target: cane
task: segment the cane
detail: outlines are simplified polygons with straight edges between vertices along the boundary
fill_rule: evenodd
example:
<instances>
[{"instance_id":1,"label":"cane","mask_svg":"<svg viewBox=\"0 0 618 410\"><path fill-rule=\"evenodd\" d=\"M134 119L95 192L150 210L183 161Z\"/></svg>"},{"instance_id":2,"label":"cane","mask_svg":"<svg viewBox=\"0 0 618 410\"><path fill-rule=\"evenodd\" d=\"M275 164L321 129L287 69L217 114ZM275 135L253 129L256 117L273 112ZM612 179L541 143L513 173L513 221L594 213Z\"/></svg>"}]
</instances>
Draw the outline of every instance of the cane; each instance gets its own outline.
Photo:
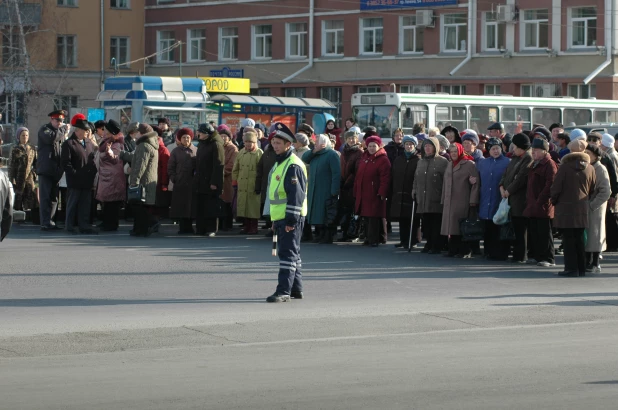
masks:
<instances>
[{"instance_id":1,"label":"cane","mask_svg":"<svg viewBox=\"0 0 618 410\"><path fill-rule=\"evenodd\" d=\"M414 215L415 211L415 202L413 199L412 206L411 221L410 226L410 230L408 248L408 253L412 252L411 251L411 244L413 232Z\"/></svg>"}]
</instances>

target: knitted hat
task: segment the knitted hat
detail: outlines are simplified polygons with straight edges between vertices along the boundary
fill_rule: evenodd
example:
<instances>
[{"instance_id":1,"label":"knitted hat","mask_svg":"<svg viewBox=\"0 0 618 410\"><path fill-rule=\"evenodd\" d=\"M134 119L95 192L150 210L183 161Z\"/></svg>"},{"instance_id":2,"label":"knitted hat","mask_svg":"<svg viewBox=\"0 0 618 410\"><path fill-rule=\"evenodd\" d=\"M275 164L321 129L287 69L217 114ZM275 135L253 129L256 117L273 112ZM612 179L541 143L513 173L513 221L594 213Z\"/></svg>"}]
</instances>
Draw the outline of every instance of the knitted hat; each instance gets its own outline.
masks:
<instances>
[{"instance_id":1,"label":"knitted hat","mask_svg":"<svg viewBox=\"0 0 618 410\"><path fill-rule=\"evenodd\" d=\"M550 141L551 133L548 129L543 127L538 127L540 128L536 128L533 132L533 136L535 135L539 135L543 137L546 141Z\"/></svg>"},{"instance_id":2,"label":"knitted hat","mask_svg":"<svg viewBox=\"0 0 618 410\"><path fill-rule=\"evenodd\" d=\"M578 128L574 128L570 133L571 142L572 141L578 140L583 139L581 140L586 140L587 136L585 132L582 130Z\"/></svg>"},{"instance_id":3,"label":"knitted hat","mask_svg":"<svg viewBox=\"0 0 618 410\"><path fill-rule=\"evenodd\" d=\"M438 134L434 136L437 138L440 144L440 147L445 150L449 149L450 143L446 137L440 134Z\"/></svg>"},{"instance_id":4,"label":"knitted hat","mask_svg":"<svg viewBox=\"0 0 618 410\"><path fill-rule=\"evenodd\" d=\"M249 118L244 118L241 122L241 124L240 124L242 128L246 128L247 127L252 128L255 126L255 122L253 119Z\"/></svg>"},{"instance_id":5,"label":"knitted hat","mask_svg":"<svg viewBox=\"0 0 618 410\"><path fill-rule=\"evenodd\" d=\"M308 146L309 144L309 139L307 135L303 133L296 133L295 136L296 139L298 143L299 143L303 146Z\"/></svg>"},{"instance_id":6,"label":"knitted hat","mask_svg":"<svg viewBox=\"0 0 618 410\"><path fill-rule=\"evenodd\" d=\"M537 139L539 138L532 140L532 148L543 149L541 150L549 151L549 146L548 142L544 139Z\"/></svg>"},{"instance_id":7,"label":"knitted hat","mask_svg":"<svg viewBox=\"0 0 618 410\"><path fill-rule=\"evenodd\" d=\"M224 130L228 130L231 134L230 128L225 124L220 124L216 129L219 134L221 134Z\"/></svg>"},{"instance_id":8,"label":"knitted hat","mask_svg":"<svg viewBox=\"0 0 618 410\"><path fill-rule=\"evenodd\" d=\"M519 133L512 137L512 144L521 149L526 150L530 149L531 146L529 137L525 134L523 133Z\"/></svg>"},{"instance_id":9,"label":"knitted hat","mask_svg":"<svg viewBox=\"0 0 618 410\"><path fill-rule=\"evenodd\" d=\"M19 138L22 132L25 131L29 133L29 132L28 128L24 127L19 127L16 131L15 135L19 143Z\"/></svg>"},{"instance_id":10,"label":"knitted hat","mask_svg":"<svg viewBox=\"0 0 618 410\"><path fill-rule=\"evenodd\" d=\"M252 142L257 143L257 133L253 130L246 132L243 133L243 141L246 142Z\"/></svg>"},{"instance_id":11,"label":"knitted hat","mask_svg":"<svg viewBox=\"0 0 618 410\"><path fill-rule=\"evenodd\" d=\"M465 133L462 137L462 142L469 140L476 146L478 146L479 142L479 138L476 132L468 129L464 131Z\"/></svg>"},{"instance_id":12,"label":"knitted hat","mask_svg":"<svg viewBox=\"0 0 618 410\"><path fill-rule=\"evenodd\" d=\"M405 135L403 139L403 144L405 145L406 142L411 142L416 146L418 146L418 140L416 137L408 135Z\"/></svg>"},{"instance_id":13,"label":"knitted hat","mask_svg":"<svg viewBox=\"0 0 618 410\"><path fill-rule=\"evenodd\" d=\"M138 129L139 133L142 135L153 132L153 128L149 125L148 124L140 123Z\"/></svg>"},{"instance_id":14,"label":"knitted hat","mask_svg":"<svg viewBox=\"0 0 618 410\"><path fill-rule=\"evenodd\" d=\"M374 135L366 138L365 141L366 146L368 146L371 142L376 143L380 148L382 145L382 141L380 137L376 135Z\"/></svg>"},{"instance_id":15,"label":"knitted hat","mask_svg":"<svg viewBox=\"0 0 618 410\"><path fill-rule=\"evenodd\" d=\"M180 141L184 135L189 135L192 141L194 138L194 134L192 130L188 128L182 128L178 130L176 134L176 140Z\"/></svg>"},{"instance_id":16,"label":"knitted hat","mask_svg":"<svg viewBox=\"0 0 618 410\"><path fill-rule=\"evenodd\" d=\"M581 139L576 139L578 140L573 140L567 145L568 149L572 152L583 152L586 148L588 144L587 143L587 142Z\"/></svg>"},{"instance_id":17,"label":"knitted hat","mask_svg":"<svg viewBox=\"0 0 618 410\"><path fill-rule=\"evenodd\" d=\"M607 148L610 148L614 146L615 141L614 137L609 134L606 133L602 135L602 145Z\"/></svg>"},{"instance_id":18,"label":"knitted hat","mask_svg":"<svg viewBox=\"0 0 618 410\"><path fill-rule=\"evenodd\" d=\"M495 146L499 146L502 150L502 142L500 139L496 138L490 138L485 144L487 152L488 151Z\"/></svg>"},{"instance_id":19,"label":"knitted hat","mask_svg":"<svg viewBox=\"0 0 618 410\"><path fill-rule=\"evenodd\" d=\"M419 142L422 141L423 141L428 138L428 135L424 133L419 133L415 135L415 136Z\"/></svg>"}]
</instances>

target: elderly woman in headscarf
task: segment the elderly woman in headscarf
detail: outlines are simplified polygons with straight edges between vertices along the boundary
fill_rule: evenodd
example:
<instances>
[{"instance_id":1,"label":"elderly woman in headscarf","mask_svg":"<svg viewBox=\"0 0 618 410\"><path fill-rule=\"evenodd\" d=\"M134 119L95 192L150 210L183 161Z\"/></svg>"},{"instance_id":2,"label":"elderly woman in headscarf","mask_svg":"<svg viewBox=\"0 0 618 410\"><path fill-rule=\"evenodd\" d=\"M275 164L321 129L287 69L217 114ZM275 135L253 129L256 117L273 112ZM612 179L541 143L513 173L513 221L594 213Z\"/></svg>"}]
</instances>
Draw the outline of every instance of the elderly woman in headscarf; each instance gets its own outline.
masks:
<instances>
[{"instance_id":1,"label":"elderly woman in headscarf","mask_svg":"<svg viewBox=\"0 0 618 410\"><path fill-rule=\"evenodd\" d=\"M596 180L593 192L589 199L587 238L585 249L586 255L586 272L597 273L601 273L600 259L600 255L606 248L606 240L605 221L607 202L611 195L611 190L609 174L606 168L601 162L602 151L599 147L589 144L586 148L585 152L590 158L590 163L594 169Z\"/></svg>"},{"instance_id":2,"label":"elderly woman in headscarf","mask_svg":"<svg viewBox=\"0 0 618 410\"><path fill-rule=\"evenodd\" d=\"M307 199L308 201L308 220L310 224L316 227L317 235L313 242L327 244L333 243L333 237L336 232L336 225L334 226L327 213L327 204L334 204L333 200L336 200L339 194L341 173L339 157L336 152L332 147L328 134L322 134L318 136L314 149L308 151L303 154L302 160L310 166L309 170Z\"/></svg>"},{"instance_id":3,"label":"elderly woman in headscarf","mask_svg":"<svg viewBox=\"0 0 618 410\"><path fill-rule=\"evenodd\" d=\"M223 190L221 196L223 202L225 213L225 217L222 222L221 230L226 231L232 229L234 216L232 206L234 198L234 190L232 174L235 161L239 151L237 146L235 145L233 136L229 128L225 125L221 125L216 129L223 140L224 154L225 159L224 166L224 175Z\"/></svg>"},{"instance_id":4,"label":"elderly woman in headscarf","mask_svg":"<svg viewBox=\"0 0 618 410\"><path fill-rule=\"evenodd\" d=\"M15 193L14 209L19 210L38 209L38 199L35 190L37 152L35 148L29 144L29 130L25 127L21 127L17 129L18 143L13 146L10 153L10 161L8 165L8 174L9 179L13 185Z\"/></svg>"},{"instance_id":5,"label":"elderly woman in headscarf","mask_svg":"<svg viewBox=\"0 0 618 410\"><path fill-rule=\"evenodd\" d=\"M392 186L392 194L391 217L395 220L399 220L399 227L400 241L394 247L408 249L410 237L410 230L412 222L412 208L413 200L412 193L415 173L420 158L417 152L418 141L415 137L406 135L403 139L403 143L405 151L403 155L396 158L392 167L392 174L391 178ZM420 217L417 213L414 218L414 225L412 228L412 246L419 242L416 233L420 225Z\"/></svg>"},{"instance_id":6,"label":"elderly woman in headscarf","mask_svg":"<svg viewBox=\"0 0 618 410\"><path fill-rule=\"evenodd\" d=\"M480 195L479 218L484 221L485 232L484 241L485 254L489 260L498 260L503 261L508 259L510 244L504 241L500 241L500 236L501 226L493 223L493 217L496 213L502 199L500 191L500 182L509 164L510 160L503 155L502 144L501 140L497 138L490 138L486 143L486 148L489 154L487 159L476 164L480 179Z\"/></svg>"},{"instance_id":7,"label":"elderly woman in headscarf","mask_svg":"<svg viewBox=\"0 0 618 410\"><path fill-rule=\"evenodd\" d=\"M237 186L237 216L243 219L243 227L239 233L242 234L254 235L258 233L258 222L260 214L261 193L255 191L255 182L258 164L264 152L258 146L257 134L254 129L250 129L244 132L243 138L244 148L240 150L235 160L232 173L233 184Z\"/></svg>"},{"instance_id":8,"label":"elderly woman in headscarf","mask_svg":"<svg viewBox=\"0 0 618 410\"><path fill-rule=\"evenodd\" d=\"M472 254L470 244L462 240L462 236L459 224L460 220L468 217L471 208L476 207L479 202L479 194L478 173L473 158L464 152L463 146L456 142L450 145L448 152L451 158L444 175L442 194L443 213L442 218L441 235L449 236L447 257L470 258Z\"/></svg>"},{"instance_id":9,"label":"elderly woman in headscarf","mask_svg":"<svg viewBox=\"0 0 618 410\"><path fill-rule=\"evenodd\" d=\"M170 214L171 218L179 221L179 235L186 234L193 234L192 220L194 216L193 201L193 189L194 159L196 155L197 149L192 143L194 136L193 130L186 128L182 128L176 133L177 146L171 152L167 167L167 171L170 181L174 187L172 194Z\"/></svg>"},{"instance_id":10,"label":"elderly woman in headscarf","mask_svg":"<svg viewBox=\"0 0 618 410\"><path fill-rule=\"evenodd\" d=\"M101 227L102 231L117 231L119 224L119 217L120 209L126 198L126 179L124 171L124 166L120 154L124 146L124 137L118 125L115 121L111 120L105 125L104 135L98 150L99 154L99 161L98 184L97 188L96 199L102 203L103 209L103 221Z\"/></svg>"}]
</instances>

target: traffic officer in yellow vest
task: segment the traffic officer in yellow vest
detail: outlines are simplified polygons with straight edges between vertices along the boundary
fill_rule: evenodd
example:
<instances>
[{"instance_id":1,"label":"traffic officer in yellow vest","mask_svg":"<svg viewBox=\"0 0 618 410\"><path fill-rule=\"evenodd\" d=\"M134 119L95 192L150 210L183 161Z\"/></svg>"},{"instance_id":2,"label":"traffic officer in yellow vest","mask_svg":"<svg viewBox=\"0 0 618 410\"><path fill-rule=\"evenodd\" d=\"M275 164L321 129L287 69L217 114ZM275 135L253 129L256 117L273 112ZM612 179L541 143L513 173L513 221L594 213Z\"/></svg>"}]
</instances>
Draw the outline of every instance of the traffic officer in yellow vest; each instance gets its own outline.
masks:
<instances>
[{"instance_id":1,"label":"traffic officer in yellow vest","mask_svg":"<svg viewBox=\"0 0 618 410\"><path fill-rule=\"evenodd\" d=\"M270 208L270 216L273 223L273 231L277 238L278 246L277 256L280 260L278 283L275 293L267 298L266 302L287 302L292 298L299 299L303 298L300 249L300 242L307 213L307 173L304 163L297 156L293 154L292 145L295 140L294 134L288 127L281 123L276 123L271 143L276 155L276 162L271 173L268 192L268 197Z\"/></svg>"}]
</instances>

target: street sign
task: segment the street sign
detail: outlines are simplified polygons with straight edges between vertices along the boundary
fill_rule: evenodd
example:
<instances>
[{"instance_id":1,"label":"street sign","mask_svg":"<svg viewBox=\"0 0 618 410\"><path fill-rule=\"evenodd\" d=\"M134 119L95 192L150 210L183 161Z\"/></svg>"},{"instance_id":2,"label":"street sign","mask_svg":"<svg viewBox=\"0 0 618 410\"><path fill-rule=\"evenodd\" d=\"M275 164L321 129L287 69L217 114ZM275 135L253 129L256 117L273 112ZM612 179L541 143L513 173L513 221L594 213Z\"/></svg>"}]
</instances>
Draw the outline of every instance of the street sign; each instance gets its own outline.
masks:
<instances>
[{"instance_id":1,"label":"street sign","mask_svg":"<svg viewBox=\"0 0 618 410\"><path fill-rule=\"evenodd\" d=\"M230 78L208 77L204 77L203 80L204 80L207 92L212 93L223 93L246 94L250 94L250 79L238 78Z\"/></svg>"},{"instance_id":2,"label":"street sign","mask_svg":"<svg viewBox=\"0 0 618 410\"><path fill-rule=\"evenodd\" d=\"M223 67L223 69L219 70L211 70L210 72L210 76L213 77L239 78L243 78L244 76L244 70L242 69L233 70L228 67Z\"/></svg>"}]
</instances>

